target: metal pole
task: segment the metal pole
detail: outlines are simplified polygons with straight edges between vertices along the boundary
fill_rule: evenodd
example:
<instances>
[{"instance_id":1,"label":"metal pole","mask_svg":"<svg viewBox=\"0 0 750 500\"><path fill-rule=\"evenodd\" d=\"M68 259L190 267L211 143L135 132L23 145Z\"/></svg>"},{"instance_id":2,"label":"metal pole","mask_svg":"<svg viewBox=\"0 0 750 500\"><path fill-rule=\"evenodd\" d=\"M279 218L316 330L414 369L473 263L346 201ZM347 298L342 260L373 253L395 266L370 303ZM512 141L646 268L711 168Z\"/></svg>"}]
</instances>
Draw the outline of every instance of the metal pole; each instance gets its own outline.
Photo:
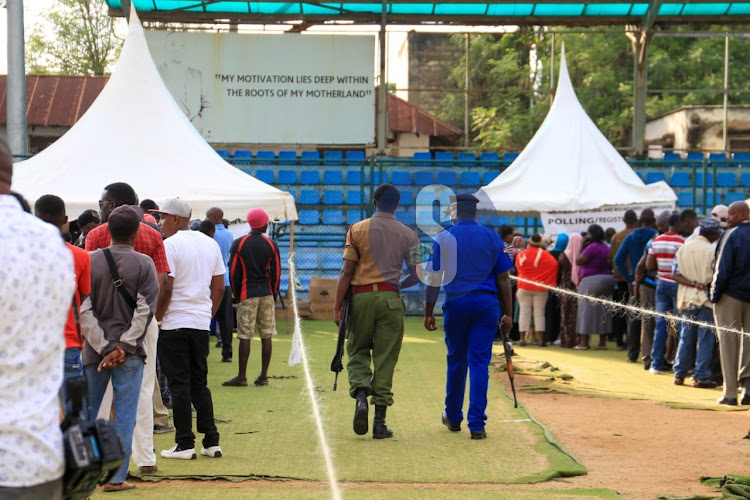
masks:
<instances>
[{"instance_id":1,"label":"metal pole","mask_svg":"<svg viewBox=\"0 0 750 500\"><path fill-rule=\"evenodd\" d=\"M469 148L470 140L470 103L469 99L470 85L470 33L466 33L465 48L465 81L464 104L464 146Z\"/></svg>"},{"instance_id":2,"label":"metal pole","mask_svg":"<svg viewBox=\"0 0 750 500\"><path fill-rule=\"evenodd\" d=\"M379 64L380 70L378 94L377 125L377 149L379 155L385 155L387 142L387 129L386 125L387 119L387 84L385 80L386 66L386 17L387 1L382 0L382 9L379 40L380 53L379 54Z\"/></svg>"},{"instance_id":3,"label":"metal pole","mask_svg":"<svg viewBox=\"0 0 750 500\"><path fill-rule=\"evenodd\" d=\"M7 87L7 134L10 150L13 155L24 155L28 154L27 141L26 95L24 39L23 0L9 0L7 4L7 53L8 64Z\"/></svg>"},{"instance_id":4,"label":"metal pole","mask_svg":"<svg viewBox=\"0 0 750 500\"><path fill-rule=\"evenodd\" d=\"M551 35L551 42L550 65L550 107L554 99L555 66L555 34L554 31Z\"/></svg>"},{"instance_id":5,"label":"metal pole","mask_svg":"<svg viewBox=\"0 0 750 500\"><path fill-rule=\"evenodd\" d=\"M729 150L728 131L728 99L729 77L729 35L725 34L724 55L724 67L723 110L723 132L724 146L723 148L725 152Z\"/></svg>"}]
</instances>

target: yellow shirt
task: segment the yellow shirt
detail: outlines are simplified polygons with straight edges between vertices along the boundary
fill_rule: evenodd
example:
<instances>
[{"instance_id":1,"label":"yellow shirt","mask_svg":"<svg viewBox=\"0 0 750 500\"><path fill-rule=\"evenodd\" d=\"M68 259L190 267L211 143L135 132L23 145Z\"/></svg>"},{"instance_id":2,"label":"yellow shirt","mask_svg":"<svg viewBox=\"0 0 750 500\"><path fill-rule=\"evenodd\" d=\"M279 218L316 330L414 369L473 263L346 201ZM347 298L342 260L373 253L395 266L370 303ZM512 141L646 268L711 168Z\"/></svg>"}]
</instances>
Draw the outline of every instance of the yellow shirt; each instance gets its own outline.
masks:
<instances>
[{"instance_id":1,"label":"yellow shirt","mask_svg":"<svg viewBox=\"0 0 750 500\"><path fill-rule=\"evenodd\" d=\"M716 246L703 236L699 235L679 248L676 255L677 266L680 274L688 280L701 284L707 284L711 281L713 272L712 268L715 250ZM683 285L678 283L677 300L677 307L681 312L690 307L711 306L706 291Z\"/></svg>"},{"instance_id":2,"label":"yellow shirt","mask_svg":"<svg viewBox=\"0 0 750 500\"><path fill-rule=\"evenodd\" d=\"M402 273L404 262L409 266L419 264L421 260L420 245L416 232L408 226L398 221L392 213L384 212L376 212L372 217L351 226L347 234L343 258L356 262L354 273L351 284L355 286L386 282L398 286Z\"/></svg>"}]
</instances>

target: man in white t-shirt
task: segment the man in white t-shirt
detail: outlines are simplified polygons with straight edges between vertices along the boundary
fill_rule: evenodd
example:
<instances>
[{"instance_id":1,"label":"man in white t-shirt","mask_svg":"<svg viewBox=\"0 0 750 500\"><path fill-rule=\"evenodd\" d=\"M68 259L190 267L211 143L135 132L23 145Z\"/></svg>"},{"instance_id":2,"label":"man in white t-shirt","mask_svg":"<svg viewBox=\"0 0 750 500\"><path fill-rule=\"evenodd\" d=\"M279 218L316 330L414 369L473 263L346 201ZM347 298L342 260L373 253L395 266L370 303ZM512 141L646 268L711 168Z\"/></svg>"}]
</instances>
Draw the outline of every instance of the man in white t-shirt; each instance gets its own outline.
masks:
<instances>
[{"instance_id":1,"label":"man in white t-shirt","mask_svg":"<svg viewBox=\"0 0 750 500\"><path fill-rule=\"evenodd\" d=\"M224 279L225 267L219 246L213 239L198 231L191 231L189 227L191 209L190 204L176 197L160 204L161 226L165 238L164 245L170 270L164 294L160 295L155 314L160 328L158 347L159 362L167 378L172 396L173 418L176 431L174 448L160 452L163 458L196 459L192 426L191 406L195 407L197 415L197 430L204 435L201 454L213 458L222 457L222 451L219 445L219 434L215 426L211 393L207 386L207 358L209 350L209 335L210 323L220 304L224 293Z\"/></svg>"}]
</instances>

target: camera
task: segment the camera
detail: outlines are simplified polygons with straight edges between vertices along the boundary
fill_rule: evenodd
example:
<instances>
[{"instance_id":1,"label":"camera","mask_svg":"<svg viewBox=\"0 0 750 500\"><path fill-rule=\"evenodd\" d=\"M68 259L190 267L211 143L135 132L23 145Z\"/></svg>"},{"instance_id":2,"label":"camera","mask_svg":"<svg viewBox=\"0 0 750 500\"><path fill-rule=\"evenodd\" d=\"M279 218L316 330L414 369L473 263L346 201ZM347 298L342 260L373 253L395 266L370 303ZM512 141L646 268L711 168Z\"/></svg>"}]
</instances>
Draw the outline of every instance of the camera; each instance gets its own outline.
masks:
<instances>
[{"instance_id":1,"label":"camera","mask_svg":"<svg viewBox=\"0 0 750 500\"><path fill-rule=\"evenodd\" d=\"M83 402L88 392L87 383L85 377L76 377L66 380L67 407L71 408L61 425L63 436L65 455L65 472L63 478L63 499L74 500L86 498L94 491L97 485L109 482L123 463L125 456L125 449L121 440L117 434L113 422L101 419L92 422L82 417Z\"/></svg>"}]
</instances>

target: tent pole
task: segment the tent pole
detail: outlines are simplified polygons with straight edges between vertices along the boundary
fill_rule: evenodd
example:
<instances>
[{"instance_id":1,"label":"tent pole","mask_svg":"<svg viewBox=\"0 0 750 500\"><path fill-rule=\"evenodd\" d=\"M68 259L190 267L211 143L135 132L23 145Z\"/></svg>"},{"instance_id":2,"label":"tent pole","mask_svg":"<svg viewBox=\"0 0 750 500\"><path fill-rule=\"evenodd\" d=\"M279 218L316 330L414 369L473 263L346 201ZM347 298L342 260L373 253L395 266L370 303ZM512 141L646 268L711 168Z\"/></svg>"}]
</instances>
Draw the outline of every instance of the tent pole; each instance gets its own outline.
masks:
<instances>
[{"instance_id":1,"label":"tent pole","mask_svg":"<svg viewBox=\"0 0 750 500\"><path fill-rule=\"evenodd\" d=\"M292 308L288 304L286 311L286 333L288 336L291 332L291 324L290 317ZM294 221L290 221L290 256L294 251L294 233L295 223ZM291 265L289 267L289 275L288 286L290 287L295 286L293 276L293 269ZM288 297L290 300L292 294L288 292ZM296 262L296 259L293 260Z\"/></svg>"}]
</instances>

